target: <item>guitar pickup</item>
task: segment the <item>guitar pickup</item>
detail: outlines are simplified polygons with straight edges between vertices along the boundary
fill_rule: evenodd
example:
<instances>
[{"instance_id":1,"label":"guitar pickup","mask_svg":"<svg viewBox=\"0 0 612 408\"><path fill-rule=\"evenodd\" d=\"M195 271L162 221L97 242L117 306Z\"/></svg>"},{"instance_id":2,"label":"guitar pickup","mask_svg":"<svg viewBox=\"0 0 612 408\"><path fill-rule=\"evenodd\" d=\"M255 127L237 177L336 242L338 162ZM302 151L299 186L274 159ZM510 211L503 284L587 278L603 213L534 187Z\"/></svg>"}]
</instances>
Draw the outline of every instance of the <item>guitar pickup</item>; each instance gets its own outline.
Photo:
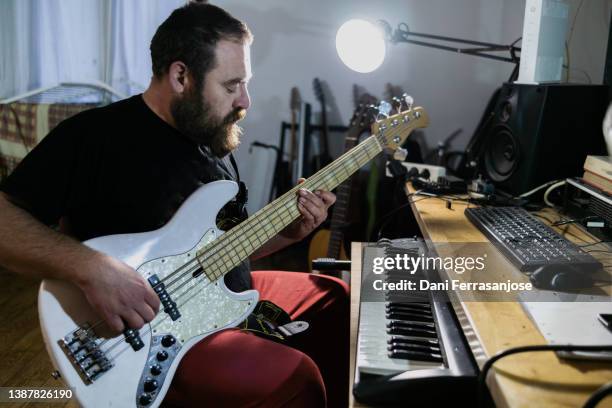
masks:
<instances>
[{"instance_id":1,"label":"guitar pickup","mask_svg":"<svg viewBox=\"0 0 612 408\"><path fill-rule=\"evenodd\" d=\"M178 309L176 303L172 299L165 288L165 284L160 281L157 275L153 275L147 279L148 281L158 296L165 312L169 315L172 321L175 321L180 318L181 315Z\"/></svg>"}]
</instances>

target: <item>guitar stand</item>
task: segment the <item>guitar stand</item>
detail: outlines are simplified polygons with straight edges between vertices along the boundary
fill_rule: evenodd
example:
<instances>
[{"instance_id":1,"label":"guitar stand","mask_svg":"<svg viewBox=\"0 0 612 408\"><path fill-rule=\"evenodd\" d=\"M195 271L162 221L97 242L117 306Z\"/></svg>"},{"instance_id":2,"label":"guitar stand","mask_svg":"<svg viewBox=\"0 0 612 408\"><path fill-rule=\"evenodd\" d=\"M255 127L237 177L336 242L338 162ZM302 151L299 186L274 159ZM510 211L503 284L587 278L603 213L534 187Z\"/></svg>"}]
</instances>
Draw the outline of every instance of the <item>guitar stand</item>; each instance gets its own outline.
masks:
<instances>
[{"instance_id":1,"label":"guitar stand","mask_svg":"<svg viewBox=\"0 0 612 408\"><path fill-rule=\"evenodd\" d=\"M281 183L280 174L280 170L282 162L282 149L276 146L254 141L251 145L249 149L249 153L251 153L253 147L259 147L267 149L273 149L276 155L275 162L275 168L269 196L269 201L273 201L275 191L279 191L278 187Z\"/></svg>"},{"instance_id":2,"label":"guitar stand","mask_svg":"<svg viewBox=\"0 0 612 408\"><path fill-rule=\"evenodd\" d=\"M320 125L314 125L310 124L310 119L309 110L307 110L305 125L306 124L304 135L305 134L302 162L303 174L297 175L291 175L292 180L297 180L298 177L307 177L311 175L315 172L310 167L310 163L308 155L310 151L310 145L313 133L318 132L322 132L324 128ZM280 156L285 156L286 133L292 129L292 124L288 122L283 121L281 122L280 143L279 141ZM275 183L283 178L278 173L281 167L279 163L275 168L274 181L271 190L271 197L273 197L275 192L277 197L284 193L280 187L280 185ZM340 125L331 125L326 128L331 132L346 133L350 129L346 126ZM300 128L299 124L295 124L293 127L297 133Z\"/></svg>"}]
</instances>

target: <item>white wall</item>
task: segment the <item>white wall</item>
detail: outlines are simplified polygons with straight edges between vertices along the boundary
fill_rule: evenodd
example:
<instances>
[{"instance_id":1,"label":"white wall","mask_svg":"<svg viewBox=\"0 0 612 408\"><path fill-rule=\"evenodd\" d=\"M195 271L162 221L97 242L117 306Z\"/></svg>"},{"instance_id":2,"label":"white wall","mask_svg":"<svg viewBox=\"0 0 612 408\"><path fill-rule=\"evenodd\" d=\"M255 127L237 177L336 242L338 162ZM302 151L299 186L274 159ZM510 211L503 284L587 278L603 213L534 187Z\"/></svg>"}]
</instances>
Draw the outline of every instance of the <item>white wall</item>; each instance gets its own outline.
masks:
<instances>
[{"instance_id":1,"label":"white wall","mask_svg":"<svg viewBox=\"0 0 612 408\"><path fill-rule=\"evenodd\" d=\"M388 56L382 67L370 74L361 74L350 71L337 57L334 41L336 29L349 18L385 19L394 26L405 21L413 31L498 43L509 43L521 36L525 0L375 0L336 1L323 0L295 1L261 0L255 2L213 1L247 22L256 37L252 50L254 77L250 87L253 105L243 124L246 131L245 139L237 154L243 178L250 186L250 211L257 209L266 203L273 173L274 155L264 150L256 149L250 155L248 147L253 140L274 144L278 143L280 122L290 118L289 97L291 87L298 86L303 99L312 103L315 110L319 108L312 90L312 79L319 76L328 86L332 99L328 114L331 123L346 124L352 113L352 87L354 83L364 86L371 93L382 97L385 82L400 85L429 111L432 123L424 133L429 146L434 146L456 129L464 129L453 145L460 149L467 143L492 92L508 78L512 68L511 64L406 44L399 44L388 50ZM572 67L586 71L596 84L601 82L608 34L607 30L612 0L584 0L575 28L570 48ZM570 80L585 83L586 77L581 71L572 71ZM571 23L580 0L571 0ZM338 139L334 145L338 152L342 147L343 141Z\"/></svg>"}]
</instances>

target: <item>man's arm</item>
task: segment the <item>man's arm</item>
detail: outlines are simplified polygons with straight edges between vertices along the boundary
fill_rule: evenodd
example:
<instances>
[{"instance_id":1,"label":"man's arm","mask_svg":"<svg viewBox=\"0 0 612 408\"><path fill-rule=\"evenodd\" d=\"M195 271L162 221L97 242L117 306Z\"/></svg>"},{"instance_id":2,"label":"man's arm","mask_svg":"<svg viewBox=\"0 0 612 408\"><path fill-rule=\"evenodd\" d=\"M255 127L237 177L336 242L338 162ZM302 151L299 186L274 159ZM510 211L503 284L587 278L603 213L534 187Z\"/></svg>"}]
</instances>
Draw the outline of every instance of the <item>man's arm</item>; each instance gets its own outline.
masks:
<instances>
[{"instance_id":1,"label":"man's arm","mask_svg":"<svg viewBox=\"0 0 612 408\"><path fill-rule=\"evenodd\" d=\"M299 241L307 236L327 218L327 209L334 203L336 198L333 193L326 191L318 190L314 192L304 189L299 189L297 195L298 202L297 207L302 217L295 221L277 235L271 239L253 254L251 255L250 259L255 260L273 253L289 245Z\"/></svg>"},{"instance_id":2,"label":"man's arm","mask_svg":"<svg viewBox=\"0 0 612 408\"><path fill-rule=\"evenodd\" d=\"M80 288L93 308L112 330L119 332L124 329L124 321L129 327L138 329L153 319L159 307L159 299L148 283L134 270L122 262L92 249L69 237L54 231L41 223L30 214L14 204L6 194L0 192L0 264L9 270L26 276L58 279L70 281Z\"/></svg>"}]
</instances>

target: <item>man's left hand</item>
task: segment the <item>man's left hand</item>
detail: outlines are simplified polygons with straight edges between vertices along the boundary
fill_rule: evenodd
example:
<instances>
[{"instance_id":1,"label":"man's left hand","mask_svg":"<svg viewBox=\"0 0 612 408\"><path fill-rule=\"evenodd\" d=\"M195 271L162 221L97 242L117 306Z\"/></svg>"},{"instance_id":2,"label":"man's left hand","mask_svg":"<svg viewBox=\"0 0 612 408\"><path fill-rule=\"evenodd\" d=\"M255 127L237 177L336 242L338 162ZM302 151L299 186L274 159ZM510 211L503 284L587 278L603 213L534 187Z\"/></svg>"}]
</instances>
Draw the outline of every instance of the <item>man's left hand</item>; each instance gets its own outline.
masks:
<instances>
[{"instance_id":1,"label":"man's left hand","mask_svg":"<svg viewBox=\"0 0 612 408\"><path fill-rule=\"evenodd\" d=\"M298 198L298 202L297 206L300 213L301 217L292 223L279 234L285 237L297 241L301 240L308 235L324 221L327 217L328 208L336 202L336 195L328 191L318 190L312 192L306 189L299 189L297 194Z\"/></svg>"}]
</instances>

